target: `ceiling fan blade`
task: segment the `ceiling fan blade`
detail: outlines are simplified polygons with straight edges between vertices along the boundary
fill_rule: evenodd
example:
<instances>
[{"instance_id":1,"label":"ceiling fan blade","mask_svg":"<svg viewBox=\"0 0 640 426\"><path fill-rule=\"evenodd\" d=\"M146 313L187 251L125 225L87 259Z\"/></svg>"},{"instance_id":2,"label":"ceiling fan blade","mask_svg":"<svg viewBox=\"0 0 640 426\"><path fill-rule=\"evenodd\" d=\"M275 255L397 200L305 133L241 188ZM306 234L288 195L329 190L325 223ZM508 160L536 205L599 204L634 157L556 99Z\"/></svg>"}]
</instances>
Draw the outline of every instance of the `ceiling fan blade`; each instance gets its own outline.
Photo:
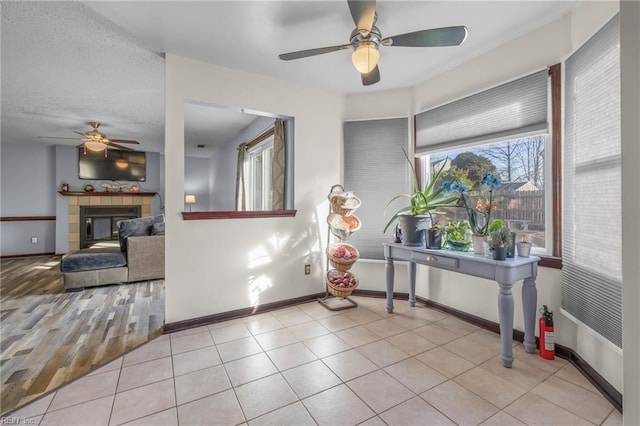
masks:
<instances>
[{"instance_id":1,"label":"ceiling fan blade","mask_svg":"<svg viewBox=\"0 0 640 426\"><path fill-rule=\"evenodd\" d=\"M73 132L84 137L88 136L84 133L76 131Z\"/></svg>"},{"instance_id":2,"label":"ceiling fan blade","mask_svg":"<svg viewBox=\"0 0 640 426\"><path fill-rule=\"evenodd\" d=\"M348 44L343 45L334 46L298 51L282 54L278 56L281 60L285 60L285 61L304 58L312 56L319 55L349 48L352 46Z\"/></svg>"},{"instance_id":3,"label":"ceiling fan blade","mask_svg":"<svg viewBox=\"0 0 640 426\"><path fill-rule=\"evenodd\" d=\"M135 144L139 144L139 142L134 140L115 139L109 138L105 138L104 141L107 142L115 142L122 143Z\"/></svg>"},{"instance_id":4,"label":"ceiling fan blade","mask_svg":"<svg viewBox=\"0 0 640 426\"><path fill-rule=\"evenodd\" d=\"M127 151L133 151L133 149L108 141L105 141L105 144L109 146L114 147L120 150Z\"/></svg>"},{"instance_id":5,"label":"ceiling fan blade","mask_svg":"<svg viewBox=\"0 0 640 426\"><path fill-rule=\"evenodd\" d=\"M456 26L452 27L447 27L424 30L384 38L381 44L389 46L422 47L456 46L461 44L466 38L468 34L468 29L464 26Z\"/></svg>"},{"instance_id":6,"label":"ceiling fan blade","mask_svg":"<svg viewBox=\"0 0 640 426\"><path fill-rule=\"evenodd\" d=\"M367 32L371 31L374 24L376 11L376 0L348 0L349 8L357 30L366 30Z\"/></svg>"},{"instance_id":7,"label":"ceiling fan blade","mask_svg":"<svg viewBox=\"0 0 640 426\"><path fill-rule=\"evenodd\" d=\"M368 73L362 73L361 76L363 85L366 86L372 85L380 81L380 73L379 68L377 65L373 70Z\"/></svg>"},{"instance_id":8,"label":"ceiling fan blade","mask_svg":"<svg viewBox=\"0 0 640 426\"><path fill-rule=\"evenodd\" d=\"M81 140L81 138L73 137L52 137L42 136L38 136L38 138L44 138L61 139L77 140Z\"/></svg>"}]
</instances>

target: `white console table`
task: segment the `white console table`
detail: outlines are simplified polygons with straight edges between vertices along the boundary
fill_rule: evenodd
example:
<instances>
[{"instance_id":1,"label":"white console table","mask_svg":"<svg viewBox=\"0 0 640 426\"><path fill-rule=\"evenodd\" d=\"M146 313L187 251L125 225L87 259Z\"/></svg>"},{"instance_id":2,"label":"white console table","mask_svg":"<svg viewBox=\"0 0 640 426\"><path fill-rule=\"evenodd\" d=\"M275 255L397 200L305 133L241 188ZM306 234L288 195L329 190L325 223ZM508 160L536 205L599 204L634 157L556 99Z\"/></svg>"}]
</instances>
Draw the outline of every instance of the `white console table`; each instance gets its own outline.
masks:
<instances>
[{"instance_id":1,"label":"white console table","mask_svg":"<svg viewBox=\"0 0 640 426\"><path fill-rule=\"evenodd\" d=\"M508 368L512 367L513 359L512 342L514 310L514 304L512 288L517 281L523 280L522 297L525 332L524 337L524 348L526 352L534 353L536 348L535 337L535 319L537 299L537 291L535 285L539 256L509 258L504 261L499 261L469 252L460 252L445 250L435 250L406 246L396 243L384 243L387 308L388 313L393 313L394 260L408 261L409 295L410 306L415 306L415 288L416 264L423 264L428 266L492 280L499 284L498 307L501 341L501 353L503 365Z\"/></svg>"}]
</instances>

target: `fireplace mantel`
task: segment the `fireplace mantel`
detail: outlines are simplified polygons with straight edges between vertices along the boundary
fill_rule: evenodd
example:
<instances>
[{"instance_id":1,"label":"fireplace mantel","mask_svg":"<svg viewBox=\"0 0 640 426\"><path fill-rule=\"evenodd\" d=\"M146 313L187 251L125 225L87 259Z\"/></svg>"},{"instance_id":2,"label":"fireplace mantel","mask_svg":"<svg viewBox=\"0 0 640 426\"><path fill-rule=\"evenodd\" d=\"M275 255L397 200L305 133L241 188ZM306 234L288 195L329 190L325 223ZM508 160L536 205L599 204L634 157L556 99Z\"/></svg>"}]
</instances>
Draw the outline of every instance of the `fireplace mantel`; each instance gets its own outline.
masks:
<instances>
[{"instance_id":1,"label":"fireplace mantel","mask_svg":"<svg viewBox=\"0 0 640 426\"><path fill-rule=\"evenodd\" d=\"M139 192L105 191L96 191L92 192L80 191L73 192L67 191L58 191L58 193L64 196L134 196L151 197L155 196L158 192Z\"/></svg>"},{"instance_id":2,"label":"fireplace mantel","mask_svg":"<svg viewBox=\"0 0 640 426\"><path fill-rule=\"evenodd\" d=\"M57 191L60 195L64 196L68 209L68 251L78 250L80 247L81 234L80 229L80 206L90 206L129 207L140 206L140 213L142 217L151 216L151 204L157 192L129 192L119 191L115 192L103 191L94 191L90 192L80 191Z\"/></svg>"}]
</instances>

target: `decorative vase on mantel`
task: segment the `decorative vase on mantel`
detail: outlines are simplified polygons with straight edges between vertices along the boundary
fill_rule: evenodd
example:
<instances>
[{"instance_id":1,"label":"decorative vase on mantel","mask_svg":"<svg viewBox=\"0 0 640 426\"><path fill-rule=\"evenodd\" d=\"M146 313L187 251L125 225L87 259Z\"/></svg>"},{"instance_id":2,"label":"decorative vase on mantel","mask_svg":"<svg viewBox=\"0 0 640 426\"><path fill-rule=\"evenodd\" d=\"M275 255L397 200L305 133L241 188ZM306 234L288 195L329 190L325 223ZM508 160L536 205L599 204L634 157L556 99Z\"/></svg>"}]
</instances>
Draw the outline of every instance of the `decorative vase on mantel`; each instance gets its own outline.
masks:
<instances>
[{"instance_id":1,"label":"decorative vase on mantel","mask_svg":"<svg viewBox=\"0 0 640 426\"><path fill-rule=\"evenodd\" d=\"M484 255L484 242L488 243L489 239L488 236L484 235L474 235L472 236L473 244L473 250L474 254Z\"/></svg>"}]
</instances>

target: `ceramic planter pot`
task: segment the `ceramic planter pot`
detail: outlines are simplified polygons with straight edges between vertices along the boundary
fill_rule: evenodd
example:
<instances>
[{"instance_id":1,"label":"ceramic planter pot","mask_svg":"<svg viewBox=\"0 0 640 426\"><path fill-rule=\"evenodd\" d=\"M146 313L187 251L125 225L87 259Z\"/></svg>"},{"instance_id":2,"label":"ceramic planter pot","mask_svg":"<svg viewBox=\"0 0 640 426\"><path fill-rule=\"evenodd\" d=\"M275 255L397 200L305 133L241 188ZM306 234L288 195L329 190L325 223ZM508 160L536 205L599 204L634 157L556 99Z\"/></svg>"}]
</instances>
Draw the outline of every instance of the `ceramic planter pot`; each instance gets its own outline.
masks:
<instances>
[{"instance_id":1,"label":"ceramic planter pot","mask_svg":"<svg viewBox=\"0 0 640 426\"><path fill-rule=\"evenodd\" d=\"M425 233L428 217L429 216L400 215L398 218L400 226L402 243L403 245L417 247L425 247Z\"/></svg>"},{"instance_id":2,"label":"ceramic planter pot","mask_svg":"<svg viewBox=\"0 0 640 426\"><path fill-rule=\"evenodd\" d=\"M496 260L502 260L502 261L506 260L509 247L507 246L499 246L497 247L493 247L491 248L493 255L493 259Z\"/></svg>"},{"instance_id":3,"label":"ceramic planter pot","mask_svg":"<svg viewBox=\"0 0 640 426\"><path fill-rule=\"evenodd\" d=\"M483 243L489 241L488 236L484 236L474 235L472 236L473 244L473 250L474 254L478 254L483 255L484 253Z\"/></svg>"},{"instance_id":4,"label":"ceramic planter pot","mask_svg":"<svg viewBox=\"0 0 640 426\"><path fill-rule=\"evenodd\" d=\"M426 231L427 233L426 244L426 248L431 249L442 249L442 233L440 229L436 228L431 228Z\"/></svg>"},{"instance_id":5,"label":"ceramic planter pot","mask_svg":"<svg viewBox=\"0 0 640 426\"><path fill-rule=\"evenodd\" d=\"M532 246L532 243L526 242L517 242L516 245L517 251L517 255L520 257L529 257Z\"/></svg>"}]
</instances>

